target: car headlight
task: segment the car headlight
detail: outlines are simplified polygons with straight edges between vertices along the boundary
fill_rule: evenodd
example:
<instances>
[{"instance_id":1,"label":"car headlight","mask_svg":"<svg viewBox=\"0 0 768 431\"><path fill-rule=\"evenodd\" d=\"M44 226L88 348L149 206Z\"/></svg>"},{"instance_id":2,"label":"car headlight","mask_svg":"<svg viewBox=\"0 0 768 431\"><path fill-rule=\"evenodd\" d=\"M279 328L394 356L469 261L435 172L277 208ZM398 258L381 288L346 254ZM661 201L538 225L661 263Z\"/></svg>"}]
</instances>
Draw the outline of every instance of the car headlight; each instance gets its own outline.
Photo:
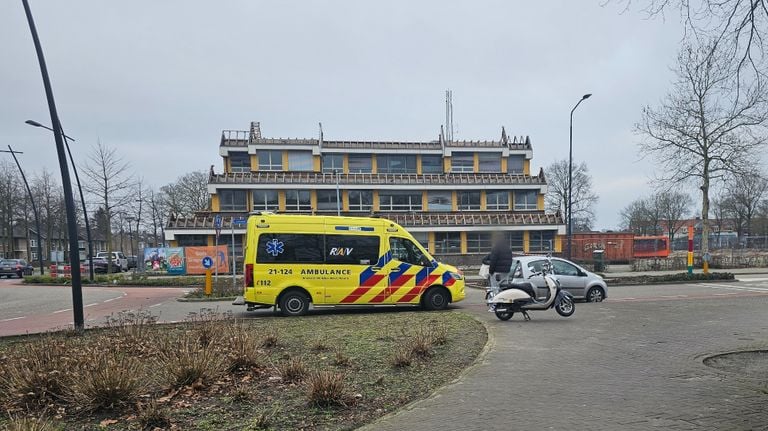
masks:
<instances>
[{"instance_id":1,"label":"car headlight","mask_svg":"<svg viewBox=\"0 0 768 431\"><path fill-rule=\"evenodd\" d=\"M449 275L455 280L461 280L463 279L463 275L458 273L450 272L449 271Z\"/></svg>"}]
</instances>

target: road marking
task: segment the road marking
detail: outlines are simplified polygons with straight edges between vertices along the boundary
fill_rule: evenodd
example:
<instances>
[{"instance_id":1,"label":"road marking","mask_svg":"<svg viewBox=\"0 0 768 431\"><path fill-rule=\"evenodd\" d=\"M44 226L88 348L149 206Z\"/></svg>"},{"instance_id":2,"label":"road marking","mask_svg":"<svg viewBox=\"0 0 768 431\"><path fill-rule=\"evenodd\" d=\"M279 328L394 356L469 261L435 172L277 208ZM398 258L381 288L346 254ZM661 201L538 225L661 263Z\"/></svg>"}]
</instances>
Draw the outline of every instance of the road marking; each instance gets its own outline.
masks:
<instances>
[{"instance_id":1,"label":"road marking","mask_svg":"<svg viewBox=\"0 0 768 431\"><path fill-rule=\"evenodd\" d=\"M17 320L22 319L23 319L27 316L21 316L19 317L11 318L0 320L0 322L5 322Z\"/></svg>"},{"instance_id":2,"label":"road marking","mask_svg":"<svg viewBox=\"0 0 768 431\"><path fill-rule=\"evenodd\" d=\"M737 295L740 293L736 292L728 292L726 293L715 293L712 295L717 296L724 296L733 295Z\"/></svg>"},{"instance_id":3,"label":"road marking","mask_svg":"<svg viewBox=\"0 0 768 431\"><path fill-rule=\"evenodd\" d=\"M150 305L149 308L156 307L163 305L163 303L156 303L158 304Z\"/></svg>"},{"instance_id":4,"label":"road marking","mask_svg":"<svg viewBox=\"0 0 768 431\"><path fill-rule=\"evenodd\" d=\"M123 298L121 297L123 296L109 299L103 301L103 303L107 303L115 300Z\"/></svg>"},{"instance_id":5,"label":"road marking","mask_svg":"<svg viewBox=\"0 0 768 431\"><path fill-rule=\"evenodd\" d=\"M689 296L687 295L668 295L664 296L659 296L659 298L685 298Z\"/></svg>"},{"instance_id":6,"label":"road marking","mask_svg":"<svg viewBox=\"0 0 768 431\"><path fill-rule=\"evenodd\" d=\"M744 286L738 286L724 285L705 283L703 283L698 286L713 288L711 289L721 289L741 291L748 291L753 292L768 293L768 288L764 288Z\"/></svg>"},{"instance_id":7,"label":"road marking","mask_svg":"<svg viewBox=\"0 0 768 431\"><path fill-rule=\"evenodd\" d=\"M73 310L70 308L67 309L64 309L55 311L51 314L56 314L65 312Z\"/></svg>"},{"instance_id":8,"label":"road marking","mask_svg":"<svg viewBox=\"0 0 768 431\"><path fill-rule=\"evenodd\" d=\"M744 282L751 282L768 281L768 278L739 278L739 281Z\"/></svg>"},{"instance_id":9,"label":"road marking","mask_svg":"<svg viewBox=\"0 0 768 431\"><path fill-rule=\"evenodd\" d=\"M99 304L97 303L90 303L92 304L85 305L85 307L89 307L94 306Z\"/></svg>"}]
</instances>

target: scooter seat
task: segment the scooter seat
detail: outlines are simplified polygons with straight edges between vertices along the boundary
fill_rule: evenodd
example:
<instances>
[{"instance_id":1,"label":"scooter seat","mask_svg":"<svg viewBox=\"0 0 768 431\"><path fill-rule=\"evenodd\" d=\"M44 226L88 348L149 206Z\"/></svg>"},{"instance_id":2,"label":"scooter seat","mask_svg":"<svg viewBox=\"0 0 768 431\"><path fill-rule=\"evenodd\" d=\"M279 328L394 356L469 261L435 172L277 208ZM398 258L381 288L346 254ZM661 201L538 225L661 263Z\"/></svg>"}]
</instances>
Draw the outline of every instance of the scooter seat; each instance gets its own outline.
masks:
<instances>
[{"instance_id":1,"label":"scooter seat","mask_svg":"<svg viewBox=\"0 0 768 431\"><path fill-rule=\"evenodd\" d=\"M522 291L526 293L533 298L536 298L535 290L532 284L528 282L522 283L502 283L500 286L500 290L502 291L510 289L517 289Z\"/></svg>"}]
</instances>

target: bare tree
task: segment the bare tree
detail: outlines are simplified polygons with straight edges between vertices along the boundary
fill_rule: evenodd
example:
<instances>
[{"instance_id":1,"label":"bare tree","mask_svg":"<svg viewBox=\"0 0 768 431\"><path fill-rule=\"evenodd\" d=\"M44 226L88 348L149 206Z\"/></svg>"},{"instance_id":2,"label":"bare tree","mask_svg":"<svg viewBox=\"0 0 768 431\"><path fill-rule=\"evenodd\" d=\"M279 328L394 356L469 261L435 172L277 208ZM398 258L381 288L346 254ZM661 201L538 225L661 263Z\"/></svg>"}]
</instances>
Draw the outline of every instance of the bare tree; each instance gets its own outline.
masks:
<instances>
[{"instance_id":1,"label":"bare tree","mask_svg":"<svg viewBox=\"0 0 768 431\"><path fill-rule=\"evenodd\" d=\"M729 206L732 214L739 222L737 226L740 238L745 233L752 234L752 223L753 219L757 214L768 189L768 181L758 173L754 172L729 178L726 184L725 188L729 196Z\"/></svg>"},{"instance_id":2,"label":"bare tree","mask_svg":"<svg viewBox=\"0 0 768 431\"><path fill-rule=\"evenodd\" d=\"M204 171L194 171L183 175L174 182L163 186L160 190L165 201L165 205L170 213L176 215L191 215L197 211L207 211L210 207L210 194L207 187L209 175Z\"/></svg>"},{"instance_id":3,"label":"bare tree","mask_svg":"<svg viewBox=\"0 0 768 431\"><path fill-rule=\"evenodd\" d=\"M110 148L99 142L90 155L84 169L85 174L89 181L84 182L84 187L89 194L93 195L99 205L104 211L106 227L106 243L108 258L108 273L112 268L112 218L133 198L129 192L134 183L128 171L130 165L117 154L115 149Z\"/></svg>"},{"instance_id":4,"label":"bare tree","mask_svg":"<svg viewBox=\"0 0 768 431\"><path fill-rule=\"evenodd\" d=\"M669 238L670 242L673 242L676 234L683 226L680 222L687 216L693 203L691 197L686 193L675 191L662 191L657 193L655 201L658 206L661 218L666 229L666 233Z\"/></svg>"},{"instance_id":5,"label":"bare tree","mask_svg":"<svg viewBox=\"0 0 768 431\"><path fill-rule=\"evenodd\" d=\"M575 231L586 231L592 229L595 217L594 206L600 198L592 191L592 179L586 163L574 164L573 175L573 208L572 217ZM554 162L547 167L545 176L547 180L547 193L545 199L547 210L554 212L559 211L564 215L568 202L568 188L569 180L567 159L563 159Z\"/></svg>"},{"instance_id":6,"label":"bare tree","mask_svg":"<svg viewBox=\"0 0 768 431\"><path fill-rule=\"evenodd\" d=\"M166 203L161 194L150 188L145 194L147 196L149 216L149 220L148 222L152 230L153 246L154 247L158 245L160 239L164 239L164 227L165 219L168 213ZM158 232L160 232L160 236L158 236Z\"/></svg>"},{"instance_id":7,"label":"bare tree","mask_svg":"<svg viewBox=\"0 0 768 431\"><path fill-rule=\"evenodd\" d=\"M755 81L738 89L735 71L736 67L727 55L718 55L717 49L710 45L702 47L684 46L679 55L676 71L677 77L670 92L657 108L647 107L643 109L641 122L635 126L637 131L646 138L640 145L641 153L655 158L665 174L660 180L676 184L690 181L701 189L702 253L708 251L710 199L710 190L714 182L722 181L726 176L745 172L757 159L757 152L765 143L764 126L768 117L768 103L762 81Z\"/></svg>"},{"instance_id":8,"label":"bare tree","mask_svg":"<svg viewBox=\"0 0 768 431\"><path fill-rule=\"evenodd\" d=\"M720 46L728 46L728 54L736 61L737 71L741 72L745 66L750 66L753 76L759 78L764 74L764 56L768 34L768 0L605 0L604 3L616 2L623 5L629 10L634 2L639 3L646 16L653 17L665 16L667 12L678 11L685 25L686 34L700 40L712 39Z\"/></svg>"}]
</instances>

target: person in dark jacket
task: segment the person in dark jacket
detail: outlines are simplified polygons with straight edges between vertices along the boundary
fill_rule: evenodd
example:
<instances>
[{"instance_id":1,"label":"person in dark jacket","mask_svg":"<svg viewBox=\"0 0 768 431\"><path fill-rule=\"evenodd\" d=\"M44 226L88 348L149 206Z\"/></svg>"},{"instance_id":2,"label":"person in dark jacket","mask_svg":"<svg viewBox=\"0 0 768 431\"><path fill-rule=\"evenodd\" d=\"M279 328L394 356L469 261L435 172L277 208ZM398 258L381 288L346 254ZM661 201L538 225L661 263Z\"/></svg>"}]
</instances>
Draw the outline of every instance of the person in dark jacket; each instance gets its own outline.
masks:
<instances>
[{"instance_id":1,"label":"person in dark jacket","mask_svg":"<svg viewBox=\"0 0 768 431\"><path fill-rule=\"evenodd\" d=\"M497 232L492 235L492 249L488 259L492 295L498 294L500 281L507 279L511 270L513 255L508 242L504 234L500 232Z\"/></svg>"}]
</instances>

